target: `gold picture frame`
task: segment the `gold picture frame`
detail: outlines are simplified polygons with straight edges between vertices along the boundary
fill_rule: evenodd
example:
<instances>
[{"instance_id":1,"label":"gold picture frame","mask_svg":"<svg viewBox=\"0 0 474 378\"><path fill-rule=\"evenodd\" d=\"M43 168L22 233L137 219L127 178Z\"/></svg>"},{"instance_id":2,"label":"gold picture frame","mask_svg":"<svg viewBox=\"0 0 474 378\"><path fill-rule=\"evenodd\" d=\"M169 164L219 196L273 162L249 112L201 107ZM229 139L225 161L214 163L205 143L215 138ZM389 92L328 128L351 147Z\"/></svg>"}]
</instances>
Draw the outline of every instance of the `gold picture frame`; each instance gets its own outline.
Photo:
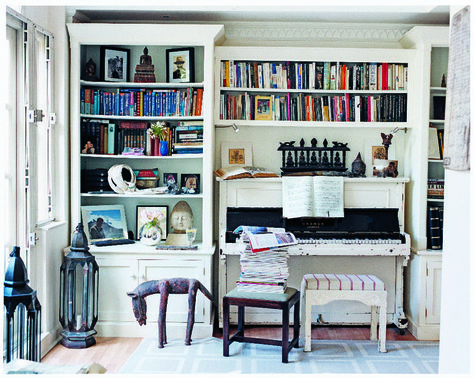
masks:
<instances>
[{"instance_id":1,"label":"gold picture frame","mask_svg":"<svg viewBox=\"0 0 474 378\"><path fill-rule=\"evenodd\" d=\"M250 142L223 142L221 145L221 151L222 167L235 166L252 166L252 146Z\"/></svg>"},{"instance_id":2,"label":"gold picture frame","mask_svg":"<svg viewBox=\"0 0 474 378\"><path fill-rule=\"evenodd\" d=\"M273 118L273 100L272 96L257 95L256 97L255 95L255 120L272 120Z\"/></svg>"}]
</instances>

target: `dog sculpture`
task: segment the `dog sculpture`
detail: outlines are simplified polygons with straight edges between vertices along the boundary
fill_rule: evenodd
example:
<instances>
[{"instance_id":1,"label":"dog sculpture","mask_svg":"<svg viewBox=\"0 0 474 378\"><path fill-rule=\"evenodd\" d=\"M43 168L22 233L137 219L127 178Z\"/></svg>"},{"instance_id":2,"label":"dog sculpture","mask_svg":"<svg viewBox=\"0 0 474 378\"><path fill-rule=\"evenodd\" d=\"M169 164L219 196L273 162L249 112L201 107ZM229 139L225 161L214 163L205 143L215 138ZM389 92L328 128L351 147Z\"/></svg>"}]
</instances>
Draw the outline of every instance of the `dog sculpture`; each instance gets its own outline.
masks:
<instances>
[{"instance_id":1,"label":"dog sculpture","mask_svg":"<svg viewBox=\"0 0 474 378\"><path fill-rule=\"evenodd\" d=\"M132 291L126 294L132 298L132 303L134 315L140 326L146 324L146 319L147 307L145 297L153 294L160 293L160 304L158 320L158 347L162 349L167 342L166 333L166 313L169 294L188 294L188 315L186 331L185 345L191 345L191 336L195 318L194 316L197 291L200 290L214 305L216 304L211 293L207 290L205 286L195 279L179 278L173 278L169 279L155 280L144 282Z\"/></svg>"}]
</instances>

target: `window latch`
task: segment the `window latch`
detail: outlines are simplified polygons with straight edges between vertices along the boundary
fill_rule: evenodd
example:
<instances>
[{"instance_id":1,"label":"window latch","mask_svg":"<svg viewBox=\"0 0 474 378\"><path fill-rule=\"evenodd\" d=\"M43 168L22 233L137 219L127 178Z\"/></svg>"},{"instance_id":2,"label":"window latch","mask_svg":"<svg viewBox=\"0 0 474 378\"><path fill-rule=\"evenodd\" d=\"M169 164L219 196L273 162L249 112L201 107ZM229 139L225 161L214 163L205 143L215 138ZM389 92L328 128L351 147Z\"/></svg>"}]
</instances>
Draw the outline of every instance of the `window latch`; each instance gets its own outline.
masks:
<instances>
[{"instance_id":1,"label":"window latch","mask_svg":"<svg viewBox=\"0 0 474 378\"><path fill-rule=\"evenodd\" d=\"M28 121L29 123L33 123L42 122L42 121L45 116L43 113L44 112L40 109L34 109L28 111Z\"/></svg>"}]
</instances>

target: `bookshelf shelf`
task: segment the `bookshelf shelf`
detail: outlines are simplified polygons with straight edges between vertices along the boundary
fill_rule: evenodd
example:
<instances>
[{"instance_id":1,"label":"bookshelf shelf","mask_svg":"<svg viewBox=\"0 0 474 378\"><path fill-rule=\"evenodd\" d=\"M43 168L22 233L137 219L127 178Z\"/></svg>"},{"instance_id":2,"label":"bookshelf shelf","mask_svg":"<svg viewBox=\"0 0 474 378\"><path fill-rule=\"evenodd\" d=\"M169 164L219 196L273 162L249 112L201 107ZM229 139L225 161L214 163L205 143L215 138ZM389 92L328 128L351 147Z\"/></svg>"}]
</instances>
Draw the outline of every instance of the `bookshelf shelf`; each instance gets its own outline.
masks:
<instances>
[{"instance_id":1,"label":"bookshelf shelf","mask_svg":"<svg viewBox=\"0 0 474 378\"><path fill-rule=\"evenodd\" d=\"M204 117L198 116L159 116L161 117L153 116L124 116L104 115L82 114L79 117L84 118L102 120L118 120L141 121L146 121L150 122L159 121L202 121Z\"/></svg>"},{"instance_id":2,"label":"bookshelf shelf","mask_svg":"<svg viewBox=\"0 0 474 378\"><path fill-rule=\"evenodd\" d=\"M339 95L347 93L352 94L405 94L409 92L406 90L346 90L338 89L340 90L322 89L293 89L271 88L255 88L233 87L221 87L218 89L222 92L249 92L266 93L294 93L317 94L339 94Z\"/></svg>"},{"instance_id":3,"label":"bookshelf shelf","mask_svg":"<svg viewBox=\"0 0 474 378\"><path fill-rule=\"evenodd\" d=\"M110 88L118 88L116 89L125 88L138 88L161 89L159 88L168 89L176 89L192 87L193 88L204 88L204 82L194 83L164 83L160 82L150 83L121 82L110 82L96 81L98 82L81 80L80 85L84 87Z\"/></svg>"},{"instance_id":4,"label":"bookshelf shelf","mask_svg":"<svg viewBox=\"0 0 474 378\"><path fill-rule=\"evenodd\" d=\"M154 160L152 161L158 160L181 159L202 159L204 154L174 154L170 156L162 156L130 155L109 155L87 154L80 154L81 158L88 159L112 159L117 160L115 159L138 160Z\"/></svg>"},{"instance_id":5,"label":"bookshelf shelf","mask_svg":"<svg viewBox=\"0 0 474 378\"><path fill-rule=\"evenodd\" d=\"M155 200L158 199L185 199L183 200L192 199L200 199L204 198L203 194L182 194L178 195L166 194L137 194L132 193L128 194L108 193L102 193L98 194L90 193L82 193L80 197L110 198L146 198Z\"/></svg>"},{"instance_id":6,"label":"bookshelf shelf","mask_svg":"<svg viewBox=\"0 0 474 378\"><path fill-rule=\"evenodd\" d=\"M214 122L216 126L226 126L233 123L240 127L264 127L283 128L287 127L310 128L318 127L319 128L368 128L392 130L397 127L403 129L405 128L410 129L412 126L402 122L392 122L388 123L384 122L339 122L335 121L331 122L321 121L276 121L272 120L270 121L248 120L218 120Z\"/></svg>"}]
</instances>

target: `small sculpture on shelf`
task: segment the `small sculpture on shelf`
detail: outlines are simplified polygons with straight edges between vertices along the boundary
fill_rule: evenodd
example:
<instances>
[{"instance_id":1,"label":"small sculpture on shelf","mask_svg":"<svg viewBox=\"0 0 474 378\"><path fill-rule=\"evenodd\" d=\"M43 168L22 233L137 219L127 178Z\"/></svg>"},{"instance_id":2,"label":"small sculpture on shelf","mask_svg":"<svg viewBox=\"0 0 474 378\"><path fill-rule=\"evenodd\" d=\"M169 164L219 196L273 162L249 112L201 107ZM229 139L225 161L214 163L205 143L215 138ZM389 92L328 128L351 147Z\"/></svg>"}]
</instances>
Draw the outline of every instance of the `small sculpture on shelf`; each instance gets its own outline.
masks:
<instances>
[{"instance_id":1,"label":"small sculpture on shelf","mask_svg":"<svg viewBox=\"0 0 474 378\"><path fill-rule=\"evenodd\" d=\"M148 54L148 50L145 46L143 54L140 58L140 63L136 66L134 78L134 82L147 83L155 83L156 81L154 70L154 66L152 63L152 58Z\"/></svg>"},{"instance_id":2,"label":"small sculpture on shelf","mask_svg":"<svg viewBox=\"0 0 474 378\"><path fill-rule=\"evenodd\" d=\"M391 145L391 141L393 137L393 135L391 134L385 135L387 134L381 133L382 141L382 145L384 146L385 150L385 160L388 160L388 154L389 146Z\"/></svg>"},{"instance_id":3,"label":"small sculpture on shelf","mask_svg":"<svg viewBox=\"0 0 474 378\"><path fill-rule=\"evenodd\" d=\"M359 152L356 158L352 163L352 173L353 177L365 177L366 168L366 164L362 161L360 152Z\"/></svg>"},{"instance_id":4,"label":"small sculpture on shelf","mask_svg":"<svg viewBox=\"0 0 474 378\"><path fill-rule=\"evenodd\" d=\"M171 227L173 231L172 233L169 233L165 245L185 246L189 245L186 236L186 230L192 228L194 218L192 210L189 204L185 201L179 201L173 208L170 217Z\"/></svg>"},{"instance_id":5,"label":"small sculpture on shelf","mask_svg":"<svg viewBox=\"0 0 474 378\"><path fill-rule=\"evenodd\" d=\"M82 75L82 80L89 81L97 81L99 80L97 76L96 75L96 66L95 62L91 59L89 59L89 60L85 65L85 71L83 77Z\"/></svg>"},{"instance_id":6,"label":"small sculpture on shelf","mask_svg":"<svg viewBox=\"0 0 474 378\"><path fill-rule=\"evenodd\" d=\"M446 88L447 86L446 77L444 73L442 76L441 86L442 88Z\"/></svg>"}]
</instances>

